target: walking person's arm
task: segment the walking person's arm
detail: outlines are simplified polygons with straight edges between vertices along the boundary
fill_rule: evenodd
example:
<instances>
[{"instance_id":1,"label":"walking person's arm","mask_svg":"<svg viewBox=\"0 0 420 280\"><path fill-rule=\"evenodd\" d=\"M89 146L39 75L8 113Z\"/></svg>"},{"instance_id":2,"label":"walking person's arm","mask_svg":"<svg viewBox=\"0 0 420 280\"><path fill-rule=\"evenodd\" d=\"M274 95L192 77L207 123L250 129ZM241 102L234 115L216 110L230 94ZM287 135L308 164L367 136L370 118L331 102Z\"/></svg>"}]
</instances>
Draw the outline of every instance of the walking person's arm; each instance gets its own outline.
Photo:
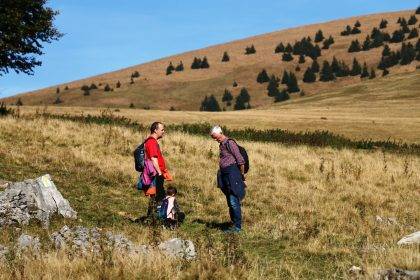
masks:
<instances>
[{"instance_id":1,"label":"walking person's arm","mask_svg":"<svg viewBox=\"0 0 420 280\"><path fill-rule=\"evenodd\" d=\"M158 158L156 157L152 157L152 160L151 158L154 167L160 177L162 175L162 171L160 169L158 162Z\"/></svg>"}]
</instances>

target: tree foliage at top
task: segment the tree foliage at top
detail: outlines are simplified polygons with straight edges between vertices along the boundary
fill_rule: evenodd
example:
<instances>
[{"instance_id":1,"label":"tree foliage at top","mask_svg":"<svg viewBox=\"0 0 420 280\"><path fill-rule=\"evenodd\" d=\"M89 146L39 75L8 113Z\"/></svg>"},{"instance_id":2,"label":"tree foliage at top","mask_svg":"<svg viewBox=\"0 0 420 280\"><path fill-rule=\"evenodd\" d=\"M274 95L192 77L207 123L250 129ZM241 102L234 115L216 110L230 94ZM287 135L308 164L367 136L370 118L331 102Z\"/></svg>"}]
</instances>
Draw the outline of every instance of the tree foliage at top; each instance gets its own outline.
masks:
<instances>
[{"instance_id":1,"label":"tree foliage at top","mask_svg":"<svg viewBox=\"0 0 420 280\"><path fill-rule=\"evenodd\" d=\"M33 75L33 68L43 63L35 57L43 54L43 43L50 43L54 40L57 40L64 35L57 30L53 24L54 18L59 13L46 6L47 0L2 0L0 3L0 74L9 73L9 69L13 70L17 73L21 72L29 75Z\"/></svg>"}]
</instances>

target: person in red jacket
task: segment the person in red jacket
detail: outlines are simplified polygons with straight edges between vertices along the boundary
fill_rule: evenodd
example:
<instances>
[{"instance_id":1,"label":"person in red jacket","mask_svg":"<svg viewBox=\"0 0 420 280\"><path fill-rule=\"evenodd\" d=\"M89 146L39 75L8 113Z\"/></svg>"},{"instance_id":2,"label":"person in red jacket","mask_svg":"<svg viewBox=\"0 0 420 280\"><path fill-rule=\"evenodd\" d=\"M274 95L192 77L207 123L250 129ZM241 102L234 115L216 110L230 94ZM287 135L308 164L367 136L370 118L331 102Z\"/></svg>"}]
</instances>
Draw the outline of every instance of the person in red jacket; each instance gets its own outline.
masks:
<instances>
[{"instance_id":1,"label":"person in red jacket","mask_svg":"<svg viewBox=\"0 0 420 280\"><path fill-rule=\"evenodd\" d=\"M146 158L151 160L157 174L153 179L153 181L151 185L144 189L144 192L146 196L150 197L149 209L148 210L148 215L151 215L150 211L165 197L164 180L173 180L169 173L166 167L165 160L163 156L160 148L158 142L165 134L164 124L160 122L154 122L150 128L150 134L145 141L145 154Z\"/></svg>"}]
</instances>

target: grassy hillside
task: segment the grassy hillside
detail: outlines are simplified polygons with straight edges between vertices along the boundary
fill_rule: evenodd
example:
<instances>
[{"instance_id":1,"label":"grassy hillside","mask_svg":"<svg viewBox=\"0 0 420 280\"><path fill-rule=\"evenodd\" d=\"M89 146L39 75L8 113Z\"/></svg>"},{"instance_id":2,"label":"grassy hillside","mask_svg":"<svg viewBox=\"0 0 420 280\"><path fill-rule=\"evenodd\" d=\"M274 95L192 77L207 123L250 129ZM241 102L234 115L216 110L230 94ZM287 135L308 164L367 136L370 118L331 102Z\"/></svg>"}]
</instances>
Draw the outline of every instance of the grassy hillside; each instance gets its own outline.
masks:
<instances>
[{"instance_id":1,"label":"grassy hillside","mask_svg":"<svg viewBox=\"0 0 420 280\"><path fill-rule=\"evenodd\" d=\"M247 196L243 203L245 233L236 237L226 237L217 228L228 219L225 199L216 187L214 178L217 167L218 145L210 139L170 131L161 145L175 179L171 184L179 189L179 202L187 214L186 223L176 232L161 230L155 238L162 239L179 236L193 240L198 247L199 257L197 261L187 262L157 256L152 259L115 256L111 259L90 257L85 258L45 252L41 262L30 259L17 259L1 264L1 279L17 275L39 279L67 278L104 279L126 278L165 279L325 279L348 278L347 270L353 265L362 266L369 277L375 269L395 267L419 270L418 247L397 247L396 243L400 237L419 228L419 203L420 159L415 156L309 147L288 147L276 144L241 143L248 149L251 161L251 170L248 177ZM131 222L146 211L147 200L133 188L137 176L133 169L131 152L137 143L144 137L145 133L114 126L102 126L44 119L27 120L8 117L0 120L0 179L15 181L50 173L59 189L79 214L79 221L55 220L48 231L36 225L21 228L21 232L35 233L44 237L65 224L95 226L125 234L135 241L146 243L151 241L150 228ZM16 238L16 231L5 228L0 235L0 243L8 244ZM392 224L377 222L376 215L383 217L395 217L397 222Z\"/></svg>"},{"instance_id":2,"label":"grassy hillside","mask_svg":"<svg viewBox=\"0 0 420 280\"><path fill-rule=\"evenodd\" d=\"M302 131L327 130L354 139L394 140L399 142L420 143L420 112L419 108L420 100L420 70L410 73L402 73L370 80L361 84L345 86L335 90L300 99L295 99L285 102L250 110L218 113L202 112L168 111L129 109L119 109L113 112L116 116L124 116L138 122L147 124L159 119L167 124L206 122L224 125L233 129L242 129L248 127L259 129L285 129L297 132ZM82 107L62 107L50 106L46 108L42 106L24 106L20 108L21 114L31 114L38 110L55 114L92 115L100 115L103 109Z\"/></svg>"},{"instance_id":3,"label":"grassy hillside","mask_svg":"<svg viewBox=\"0 0 420 280\"><path fill-rule=\"evenodd\" d=\"M108 73L39 90L19 96L24 105L52 105L58 96L62 102L59 106L118 107L127 107L132 103L137 108L145 108L168 110L172 107L178 110L198 110L204 96L214 94L220 103L225 88L231 90L234 97L238 95L240 88L245 87L250 91L252 107L261 107L268 106L273 103L273 98L267 96L266 84L258 84L256 80L257 74L264 68L271 74L281 77L284 70L294 71L298 63L298 56L294 55L294 61L286 62L281 60L281 54L274 54L274 48L281 42L285 45L290 42L293 46L295 41L310 36L313 42L316 32L321 29L325 37L333 36L335 43L327 50L322 50L322 56L317 59L321 67L324 60L331 61L334 56L350 65L355 56L362 65L365 61L369 68L377 66L381 56L382 47L355 53L348 53L348 48L352 40L358 39L361 44L374 27L378 27L381 20L385 19L389 22L387 27L381 30L391 34L400 27L396 20L400 17L408 19L413 10L361 16L278 31L168 57L147 63ZM301 88L306 93L305 97L301 97L297 94L292 94L293 99L304 99L308 96L315 95L319 93L339 89L346 85L365 84L359 77L340 78L333 82L319 82L308 84L302 82L303 73L312 62L312 58L306 57L306 62L298 66L302 69L296 73ZM194 57L203 58L205 55L208 59L211 68L206 69L192 70L190 66ZM340 32L348 25L353 26L357 19L361 24L361 34L346 36L340 36ZM404 66L395 66L390 69L391 74L413 72L419 62ZM166 68L171 61L176 66L181 60L186 70L166 76ZM91 90L89 96L84 96L80 86L94 83L100 89ZM256 53L252 55L244 55L245 47L255 45ZM221 62L222 55L226 50L230 57L230 62ZM133 79L134 84L130 84L130 76L137 70L141 76ZM17 97L5 98L6 103L13 103L17 102ZM390 44L392 50L400 49L401 43ZM104 92L105 84L109 84L113 91ZM232 88L233 81L238 82L238 87ZM117 81L121 81L121 88L116 88ZM416 38L408 40L415 45ZM225 106L227 110L231 110L230 106ZM58 86L60 93L55 93ZM382 73L377 72L378 77Z\"/></svg>"}]
</instances>

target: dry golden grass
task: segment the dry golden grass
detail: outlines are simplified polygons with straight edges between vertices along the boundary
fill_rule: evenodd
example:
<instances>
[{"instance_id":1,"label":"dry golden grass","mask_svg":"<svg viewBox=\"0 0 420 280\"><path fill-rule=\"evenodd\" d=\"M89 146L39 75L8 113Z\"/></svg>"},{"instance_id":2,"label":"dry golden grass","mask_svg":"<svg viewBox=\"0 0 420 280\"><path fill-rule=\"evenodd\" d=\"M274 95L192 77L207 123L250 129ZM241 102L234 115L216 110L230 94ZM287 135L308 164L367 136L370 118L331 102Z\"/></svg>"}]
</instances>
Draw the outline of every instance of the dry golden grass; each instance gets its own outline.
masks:
<instances>
[{"instance_id":1,"label":"dry golden grass","mask_svg":"<svg viewBox=\"0 0 420 280\"><path fill-rule=\"evenodd\" d=\"M51 278L59 272L60 279L97 278L103 273L105 278L125 278L162 279L319 279L348 278L347 270L353 265L360 265L371 275L376 269L395 267L420 270L419 247L397 247L399 238L420 228L419 205L420 157L347 150L336 150L328 148L290 147L275 144L242 142L249 152L251 164L246 198L243 203L244 233L231 240L213 228L228 219L226 203L222 194L215 186L215 174L217 167L218 145L210 139L169 131L161 145L175 179L171 184L179 189L179 202L187 214L187 222L176 232L161 230L161 239L177 236L190 239L198 245L199 259L190 263L158 257L152 259L132 259L116 256L111 263L102 266L100 261L87 258L69 259L65 254L46 253L43 260L19 260L3 265L1 278L11 277L13 271L20 274L23 262L25 279ZM0 179L18 180L50 173L60 190L79 213L79 221L55 220L51 229L46 232L35 225L23 227L21 231L46 235L64 224L96 226L125 234L137 242L149 242L148 228L131 222L127 217L137 217L146 210L147 200L132 188L136 180L131 153L136 144L144 138L145 133L111 126L86 125L64 121L40 119L31 121L3 117L0 121ZM396 218L397 224L378 223L376 215ZM2 231L1 244L11 239L9 231Z\"/></svg>"},{"instance_id":2,"label":"dry golden grass","mask_svg":"<svg viewBox=\"0 0 420 280\"><path fill-rule=\"evenodd\" d=\"M231 89L235 97L239 92L240 88L245 87L249 90L251 97L251 103L255 108L272 104L273 99L267 96L266 85L256 83L256 75L264 68L271 74L279 76L286 70L294 70L297 64L297 57L291 62L282 62L280 54L274 54L275 46L280 42L293 44L297 40L309 36L313 39L317 31L321 29L326 37L333 35L335 42L329 50L323 50L322 55L318 60L321 65L323 60L331 61L333 56L345 60L349 66L355 56L361 63L366 62L369 67L376 67L381 57L382 48L373 49L369 51L350 54L346 51L352 40L358 39L361 43L374 27L378 27L381 19L387 19L389 23L385 30L390 34L400 26L396 23L398 17L408 18L414 10L360 16L282 30L176 55L147 63L104 74L43 89L19 96L25 105L51 105L56 99L56 86L60 87L61 91L60 96L64 106L111 107L128 107L132 102L138 109L148 106L154 109L168 110L172 106L179 110L198 110L201 102L205 95L214 94L220 101L225 88ZM335 82L307 84L300 83L301 88L309 95L339 89L343 86L362 83L359 77L339 79ZM207 56L210 64L210 69L191 70L190 65L195 56L200 57ZM339 34L348 25L353 25L357 19L361 22L361 34L343 37ZM182 60L186 70L169 75L165 75L166 68L171 60L175 65ZM83 96L80 86L101 83L100 89L91 91L91 96ZM414 63L408 66L391 68L391 74L405 72L413 72L418 62ZM118 80L122 83L122 87L106 94L103 90L104 86L108 83L114 88ZM307 58L305 64L300 65L301 71L297 73L298 79L302 79L304 71L311 63L311 59ZM244 55L244 49L251 44L255 45L257 52L253 55ZM135 84L130 85L130 75L135 71L140 71L141 77L135 79ZM224 51L229 53L231 60L227 63L222 63L221 58ZM17 96L4 99L7 103L16 102ZM235 79L239 83L239 88L232 88L232 84ZM390 44L392 49L399 48L401 44ZM63 90L65 86L70 87L68 91ZM417 39L409 40L415 43ZM299 99L298 95L292 97Z\"/></svg>"},{"instance_id":3,"label":"dry golden grass","mask_svg":"<svg viewBox=\"0 0 420 280\"><path fill-rule=\"evenodd\" d=\"M216 113L206 112L146 110L132 109L120 109L115 114L146 124L158 120L168 124L206 122L222 124L234 129L242 129L248 127L260 129L272 129L279 128L293 131L318 130L327 130L354 139L395 140L400 142L415 143L420 143L420 85L420 70L412 73L394 75L364 82L359 85L351 85L329 92L261 108L256 110L232 111ZM49 112L56 114L85 114L98 115L103 109L82 107L60 107L52 106L45 109ZM20 108L22 114L31 114L38 110L44 110L43 107L25 107Z\"/></svg>"}]
</instances>

